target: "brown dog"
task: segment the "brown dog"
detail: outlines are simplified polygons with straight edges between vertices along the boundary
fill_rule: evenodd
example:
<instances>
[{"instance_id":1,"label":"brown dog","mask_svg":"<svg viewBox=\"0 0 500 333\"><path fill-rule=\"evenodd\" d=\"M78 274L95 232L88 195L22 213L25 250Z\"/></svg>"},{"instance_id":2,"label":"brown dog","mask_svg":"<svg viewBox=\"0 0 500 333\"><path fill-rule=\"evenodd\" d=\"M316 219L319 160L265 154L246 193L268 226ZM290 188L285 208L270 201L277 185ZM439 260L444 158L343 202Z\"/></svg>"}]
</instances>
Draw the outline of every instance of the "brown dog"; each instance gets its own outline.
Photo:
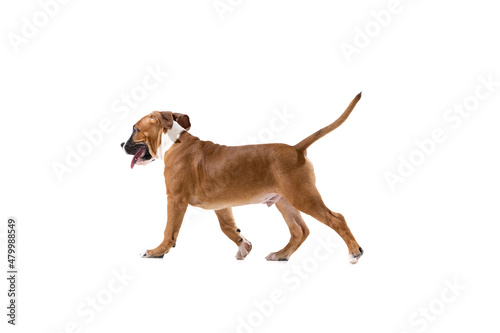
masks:
<instances>
[{"instance_id":1,"label":"brown dog","mask_svg":"<svg viewBox=\"0 0 500 333\"><path fill-rule=\"evenodd\" d=\"M346 110L335 122L311 135L294 146L283 144L266 144L229 147L201 140L187 132L191 125L188 115L169 112L161 112L155 111L139 120L134 126L132 135L127 142L121 144L126 153L133 156L131 167L136 164L144 165L157 158L164 159L165 166L164 173L167 191L168 209L168 218L163 240L159 246L144 253L142 257L163 257L176 243L176 239L188 205L214 210L219 220L222 231L238 246L237 259L244 259L253 246L240 232L233 218L232 207L256 203L275 204L283 216L290 230L291 240L282 250L267 255L266 260L287 260L295 252L308 236L309 231L300 214L300 210L335 230L343 239L348 247L351 263L356 263L363 253L341 214L333 212L326 207L315 185L315 177L312 164L306 156L306 149L317 140L335 129L345 121L361 97L361 93L355 97ZM169 142L171 146L166 151Z\"/></svg>"}]
</instances>

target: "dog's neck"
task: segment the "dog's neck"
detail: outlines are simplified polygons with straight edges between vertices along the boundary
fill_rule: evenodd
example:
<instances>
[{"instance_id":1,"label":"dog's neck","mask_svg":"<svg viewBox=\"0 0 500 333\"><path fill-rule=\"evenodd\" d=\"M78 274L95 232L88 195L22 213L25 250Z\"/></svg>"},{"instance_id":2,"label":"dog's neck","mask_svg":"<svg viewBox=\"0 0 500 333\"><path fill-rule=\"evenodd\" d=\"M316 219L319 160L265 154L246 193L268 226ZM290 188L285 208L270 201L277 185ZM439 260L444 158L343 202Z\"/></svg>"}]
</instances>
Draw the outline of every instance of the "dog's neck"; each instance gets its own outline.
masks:
<instances>
[{"instance_id":1,"label":"dog's neck","mask_svg":"<svg viewBox=\"0 0 500 333\"><path fill-rule=\"evenodd\" d=\"M179 125L176 121L173 121L173 124L171 129L167 130L167 132L162 134L161 136L161 140L160 144L158 148L157 155L158 159L162 160L166 151L177 141L182 133L185 132L185 129Z\"/></svg>"}]
</instances>

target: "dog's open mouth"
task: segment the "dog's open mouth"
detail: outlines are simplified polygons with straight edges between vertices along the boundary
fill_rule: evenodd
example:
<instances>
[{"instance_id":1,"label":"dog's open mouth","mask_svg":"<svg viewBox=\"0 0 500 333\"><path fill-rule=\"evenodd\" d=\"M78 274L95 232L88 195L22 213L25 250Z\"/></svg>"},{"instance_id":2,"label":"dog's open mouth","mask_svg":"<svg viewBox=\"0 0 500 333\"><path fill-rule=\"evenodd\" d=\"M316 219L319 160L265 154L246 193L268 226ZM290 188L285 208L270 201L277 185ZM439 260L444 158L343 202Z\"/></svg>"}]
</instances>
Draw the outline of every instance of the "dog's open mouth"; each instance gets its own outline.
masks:
<instances>
[{"instance_id":1,"label":"dog's open mouth","mask_svg":"<svg viewBox=\"0 0 500 333\"><path fill-rule=\"evenodd\" d=\"M137 152L134 155L131 162L131 170L134 166L134 165L144 157L146 151L146 147L145 146L141 146Z\"/></svg>"}]
</instances>

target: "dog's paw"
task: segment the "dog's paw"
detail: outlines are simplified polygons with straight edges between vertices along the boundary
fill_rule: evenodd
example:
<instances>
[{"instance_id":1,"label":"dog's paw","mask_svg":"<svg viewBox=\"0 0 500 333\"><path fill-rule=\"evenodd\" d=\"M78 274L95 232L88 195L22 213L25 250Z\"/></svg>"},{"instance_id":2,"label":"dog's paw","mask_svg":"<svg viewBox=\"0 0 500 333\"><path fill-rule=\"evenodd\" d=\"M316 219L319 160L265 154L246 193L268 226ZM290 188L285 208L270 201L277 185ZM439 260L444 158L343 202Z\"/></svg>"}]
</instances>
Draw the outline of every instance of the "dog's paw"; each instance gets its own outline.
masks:
<instances>
[{"instance_id":1,"label":"dog's paw","mask_svg":"<svg viewBox=\"0 0 500 333\"><path fill-rule=\"evenodd\" d=\"M271 261L288 261L289 259L289 257L284 256L280 254L278 253L280 252L273 252L266 256L266 260Z\"/></svg>"},{"instance_id":2,"label":"dog's paw","mask_svg":"<svg viewBox=\"0 0 500 333\"><path fill-rule=\"evenodd\" d=\"M363 254L364 252L362 248L360 246L359 248L359 252L358 252L355 254L349 254L349 259L351 264L356 264L359 260L359 259Z\"/></svg>"},{"instance_id":3,"label":"dog's paw","mask_svg":"<svg viewBox=\"0 0 500 333\"><path fill-rule=\"evenodd\" d=\"M158 255L153 255L155 254L151 253L151 250L147 250L140 253L141 258L163 258L164 256L164 254Z\"/></svg>"},{"instance_id":4,"label":"dog's paw","mask_svg":"<svg viewBox=\"0 0 500 333\"><path fill-rule=\"evenodd\" d=\"M243 260L250 252L252 248L252 246L251 242L250 242L244 238L242 238L241 243L238 248L238 250L236 256L235 256L237 260Z\"/></svg>"}]
</instances>

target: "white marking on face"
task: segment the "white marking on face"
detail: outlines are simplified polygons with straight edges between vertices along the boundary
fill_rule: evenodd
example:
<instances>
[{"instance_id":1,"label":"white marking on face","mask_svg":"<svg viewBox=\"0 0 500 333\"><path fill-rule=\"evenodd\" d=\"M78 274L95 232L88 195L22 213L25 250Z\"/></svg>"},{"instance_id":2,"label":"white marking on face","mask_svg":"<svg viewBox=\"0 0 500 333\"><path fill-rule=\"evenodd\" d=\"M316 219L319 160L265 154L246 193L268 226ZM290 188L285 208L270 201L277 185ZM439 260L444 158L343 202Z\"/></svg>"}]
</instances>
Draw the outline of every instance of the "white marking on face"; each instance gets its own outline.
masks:
<instances>
[{"instance_id":1,"label":"white marking on face","mask_svg":"<svg viewBox=\"0 0 500 333\"><path fill-rule=\"evenodd\" d=\"M171 129L167 130L167 132L162 134L161 136L161 140L160 144L156 153L156 158L162 160L166 151L171 147L173 143L177 141L179 137L185 130L182 126L181 126L175 121L173 121L173 124Z\"/></svg>"}]
</instances>

